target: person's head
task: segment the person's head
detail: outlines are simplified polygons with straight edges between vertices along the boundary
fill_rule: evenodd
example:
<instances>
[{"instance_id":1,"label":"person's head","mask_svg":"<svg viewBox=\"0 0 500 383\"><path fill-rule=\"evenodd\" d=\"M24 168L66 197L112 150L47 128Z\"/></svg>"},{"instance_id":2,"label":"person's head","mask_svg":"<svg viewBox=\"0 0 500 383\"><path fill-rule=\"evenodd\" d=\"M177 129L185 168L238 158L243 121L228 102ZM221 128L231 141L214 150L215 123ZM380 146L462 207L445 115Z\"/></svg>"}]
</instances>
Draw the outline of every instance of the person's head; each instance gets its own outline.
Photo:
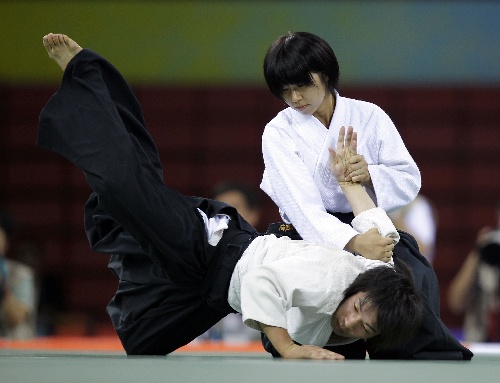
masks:
<instances>
[{"instance_id":1,"label":"person's head","mask_svg":"<svg viewBox=\"0 0 500 383\"><path fill-rule=\"evenodd\" d=\"M411 339L421 324L423 312L423 300L414 283L413 276L408 267L398 262L395 268L384 266L377 267L360 274L344 292L344 298L332 317L332 328L336 334L344 337L369 339L376 349L385 350L396 347Z\"/></svg>"},{"instance_id":2,"label":"person's head","mask_svg":"<svg viewBox=\"0 0 500 383\"><path fill-rule=\"evenodd\" d=\"M248 223L254 227L258 225L260 217L260 201L257 193L252 187L240 181L232 180L223 182L216 185L212 191L212 198L219 201L226 203L236 208L238 212Z\"/></svg>"},{"instance_id":3,"label":"person's head","mask_svg":"<svg viewBox=\"0 0 500 383\"><path fill-rule=\"evenodd\" d=\"M13 232L14 228L14 221L12 217L9 213L0 210L0 256L5 255L7 252L9 245L10 238Z\"/></svg>"},{"instance_id":4,"label":"person's head","mask_svg":"<svg viewBox=\"0 0 500 383\"><path fill-rule=\"evenodd\" d=\"M268 50L264 60L264 77L271 92L277 97L286 101L284 97L284 91L292 85L297 86L317 86L317 80L321 81L327 92L333 94L338 87L339 77L339 67L337 59L330 45L323 39L313 34L306 32L288 32L288 33L276 39ZM316 82L313 77L313 73L317 75Z\"/></svg>"}]
</instances>

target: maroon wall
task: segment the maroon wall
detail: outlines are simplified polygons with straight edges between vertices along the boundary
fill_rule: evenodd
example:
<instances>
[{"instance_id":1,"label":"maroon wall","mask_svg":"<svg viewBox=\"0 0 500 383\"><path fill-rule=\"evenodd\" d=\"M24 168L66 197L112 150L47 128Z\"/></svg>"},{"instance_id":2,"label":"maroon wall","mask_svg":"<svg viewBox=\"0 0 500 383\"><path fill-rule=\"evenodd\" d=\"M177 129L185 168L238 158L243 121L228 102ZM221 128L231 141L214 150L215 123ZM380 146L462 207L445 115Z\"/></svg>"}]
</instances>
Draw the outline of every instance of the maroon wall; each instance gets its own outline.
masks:
<instances>
[{"instance_id":1,"label":"maroon wall","mask_svg":"<svg viewBox=\"0 0 500 383\"><path fill-rule=\"evenodd\" d=\"M373 102L382 107L394 121L421 170L423 179L422 193L434 201L439 219L435 267L441 287L443 321L451 327L459 326L461 318L450 314L444 297L451 279L456 273L474 240L477 229L494 223L493 207L500 196L500 141L497 125L500 120L500 88L412 88L347 88L342 90L343 95ZM14 214L20 224L17 240L28 239L42 248L44 256L40 268L41 273L60 281L67 311L82 312L96 320L106 320L104 308L114 292L116 281L106 268L107 257L90 251L83 229L83 205L90 191L82 174L67 162L53 154L35 147L38 114L56 87L0 86L0 187L0 206ZM263 169L260 141L263 126L284 106L263 88L208 87L204 88L134 87L141 102L150 131L158 146L164 167L166 182L186 194L207 195L213 183L226 178L241 178L258 187ZM278 219L277 209L264 194L264 215L260 230L264 230L267 223Z\"/></svg>"}]
</instances>

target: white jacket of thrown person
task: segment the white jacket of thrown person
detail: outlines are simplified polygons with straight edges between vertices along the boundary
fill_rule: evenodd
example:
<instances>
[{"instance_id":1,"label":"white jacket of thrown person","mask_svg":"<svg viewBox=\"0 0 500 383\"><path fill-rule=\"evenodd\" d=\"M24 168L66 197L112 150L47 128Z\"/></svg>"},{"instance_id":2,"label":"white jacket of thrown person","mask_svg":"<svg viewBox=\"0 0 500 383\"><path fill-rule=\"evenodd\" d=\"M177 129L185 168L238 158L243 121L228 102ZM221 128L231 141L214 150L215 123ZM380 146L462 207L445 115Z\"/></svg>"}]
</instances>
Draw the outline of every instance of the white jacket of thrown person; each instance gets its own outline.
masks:
<instances>
[{"instance_id":1,"label":"white jacket of thrown person","mask_svg":"<svg viewBox=\"0 0 500 383\"><path fill-rule=\"evenodd\" d=\"M366 188L376 205L388 212L403 206L412 201L420 190L421 180L419 169L407 149L399 133L388 115L379 107L371 103L342 97L336 92L336 105L332 120L328 129L312 115L304 115L290 107L282 111L265 127L262 139L262 147L265 166L261 187L276 203L285 222L293 224L305 241L330 244L342 249L357 232L326 212L342 213L351 212L351 207L329 169L329 156L328 147L335 148L340 128L352 126L358 135L357 152L365 157L375 193Z\"/></svg>"},{"instance_id":2,"label":"white jacket of thrown person","mask_svg":"<svg viewBox=\"0 0 500 383\"><path fill-rule=\"evenodd\" d=\"M332 332L330 321L333 314L343 299L344 291L360 273L377 266L393 267L393 262L386 263L357 256L333 246L329 247L272 235L255 238L238 262L232 276L229 290L228 301L233 308L242 314L244 323L248 326L261 331L258 322L287 329L292 339L299 343L320 346L326 345ZM396 243L399 239L399 235L385 212L379 207L362 212L352 222L354 229L362 233L375 226L382 235L392 237Z\"/></svg>"}]
</instances>

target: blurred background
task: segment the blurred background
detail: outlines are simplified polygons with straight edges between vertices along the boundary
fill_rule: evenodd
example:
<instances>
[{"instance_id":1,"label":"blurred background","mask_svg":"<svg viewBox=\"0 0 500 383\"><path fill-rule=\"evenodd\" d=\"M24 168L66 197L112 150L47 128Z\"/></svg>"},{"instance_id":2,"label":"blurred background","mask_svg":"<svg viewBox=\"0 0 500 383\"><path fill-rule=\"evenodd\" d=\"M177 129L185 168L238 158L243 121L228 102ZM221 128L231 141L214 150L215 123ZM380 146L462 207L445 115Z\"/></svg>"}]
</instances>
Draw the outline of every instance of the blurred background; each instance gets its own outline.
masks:
<instances>
[{"instance_id":1,"label":"blurred background","mask_svg":"<svg viewBox=\"0 0 500 383\"><path fill-rule=\"evenodd\" d=\"M461 328L463 318L449 310L446 295L450 284L473 245L480 227L496 224L495 209L500 196L500 135L497 128L500 121L500 2L488 1L165 1L0 1L0 209L10 212L17 222L9 252L11 257L20 259L35 268L39 299L38 334L64 334L97 335L112 331L104 308L116 289L116 280L107 269L107 257L90 251L83 229L83 206L90 192L82 174L59 157L35 147L39 111L57 89L62 72L48 57L42 45L42 36L50 32L66 34L109 59L129 81L142 104L149 129L160 151L167 183L186 194L207 196L214 185L224 179L240 179L258 189L263 169L260 140L264 125L285 106L266 89L262 73L262 62L269 45L278 35L299 30L316 33L331 44L340 62L340 94L380 105L391 116L422 173L422 192L432 204L436 219L434 266L440 283L442 319L451 328ZM262 212L258 229L265 231L268 223L280 220L273 202L261 194Z\"/></svg>"}]
</instances>

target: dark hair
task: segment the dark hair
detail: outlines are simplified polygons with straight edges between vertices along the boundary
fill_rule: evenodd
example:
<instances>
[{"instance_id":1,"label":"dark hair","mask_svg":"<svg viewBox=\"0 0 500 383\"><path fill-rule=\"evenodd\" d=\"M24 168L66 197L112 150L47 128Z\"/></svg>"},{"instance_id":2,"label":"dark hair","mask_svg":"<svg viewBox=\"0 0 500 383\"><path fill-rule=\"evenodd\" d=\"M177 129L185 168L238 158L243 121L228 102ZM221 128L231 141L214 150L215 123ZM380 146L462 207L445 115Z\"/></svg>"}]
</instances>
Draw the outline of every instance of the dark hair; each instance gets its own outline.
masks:
<instances>
[{"instance_id":1,"label":"dark hair","mask_svg":"<svg viewBox=\"0 0 500 383\"><path fill-rule=\"evenodd\" d=\"M395 268L384 266L377 267L360 274L344 292L344 300L359 292L366 292L366 301L378 309L377 324L379 334L368 340L378 350L386 350L394 348L410 340L414 335L421 324L423 313L423 300L415 285L412 272L404 263L395 260Z\"/></svg>"},{"instance_id":2,"label":"dark hair","mask_svg":"<svg viewBox=\"0 0 500 383\"><path fill-rule=\"evenodd\" d=\"M253 210L259 208L260 200L257 191L247 184L241 181L235 180L227 180L229 181L224 181L218 184L212 189L211 194L211 198L216 199L220 195L227 192L232 191L236 191L242 193L246 201L248 207Z\"/></svg>"},{"instance_id":3,"label":"dark hair","mask_svg":"<svg viewBox=\"0 0 500 383\"><path fill-rule=\"evenodd\" d=\"M278 98L282 99L283 90L284 86L293 84L304 85L312 85L313 81L311 73L319 73L326 84L327 88L333 95L338 86L339 76L339 67L337 59L330 45L323 39L313 34L306 32L289 32L274 41L267 53L264 60L264 77L271 92Z\"/></svg>"}]
</instances>

